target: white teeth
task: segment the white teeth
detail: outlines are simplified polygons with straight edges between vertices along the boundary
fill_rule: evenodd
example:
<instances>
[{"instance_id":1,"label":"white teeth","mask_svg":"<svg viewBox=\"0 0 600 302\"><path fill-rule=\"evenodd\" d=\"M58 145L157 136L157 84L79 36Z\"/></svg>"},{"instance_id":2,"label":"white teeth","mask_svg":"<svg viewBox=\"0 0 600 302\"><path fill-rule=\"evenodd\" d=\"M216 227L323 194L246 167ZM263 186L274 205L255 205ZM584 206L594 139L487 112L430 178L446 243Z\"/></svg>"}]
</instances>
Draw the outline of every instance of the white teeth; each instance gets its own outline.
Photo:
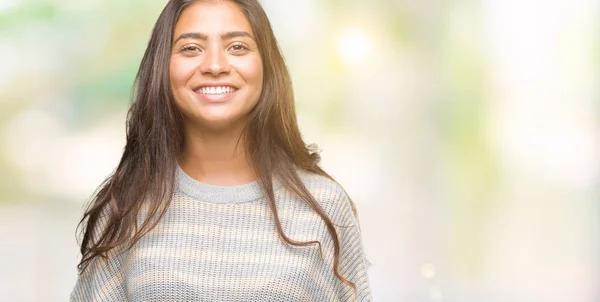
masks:
<instances>
[{"instance_id":1,"label":"white teeth","mask_svg":"<svg viewBox=\"0 0 600 302\"><path fill-rule=\"evenodd\" d=\"M201 94L219 94L230 93L235 92L236 88L229 86L219 86L217 87L203 87L198 90Z\"/></svg>"}]
</instances>

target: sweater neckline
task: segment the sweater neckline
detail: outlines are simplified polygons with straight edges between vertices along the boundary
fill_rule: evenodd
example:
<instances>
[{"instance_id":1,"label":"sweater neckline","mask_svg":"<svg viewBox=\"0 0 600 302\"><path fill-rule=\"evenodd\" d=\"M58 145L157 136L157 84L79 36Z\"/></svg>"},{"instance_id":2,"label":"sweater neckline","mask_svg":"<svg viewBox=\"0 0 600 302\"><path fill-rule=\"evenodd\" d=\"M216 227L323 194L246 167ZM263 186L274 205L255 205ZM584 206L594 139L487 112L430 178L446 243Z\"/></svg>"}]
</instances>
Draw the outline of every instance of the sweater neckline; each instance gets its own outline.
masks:
<instances>
[{"instance_id":1,"label":"sweater neckline","mask_svg":"<svg viewBox=\"0 0 600 302\"><path fill-rule=\"evenodd\" d=\"M212 185L201 182L193 178L183 171L179 164L177 166L176 178L177 180L177 187L178 191L201 201L224 204L231 203L240 203L253 201L265 197L257 179L247 184L228 186L224 186ZM280 187L281 183L274 178L273 183L274 191Z\"/></svg>"}]
</instances>

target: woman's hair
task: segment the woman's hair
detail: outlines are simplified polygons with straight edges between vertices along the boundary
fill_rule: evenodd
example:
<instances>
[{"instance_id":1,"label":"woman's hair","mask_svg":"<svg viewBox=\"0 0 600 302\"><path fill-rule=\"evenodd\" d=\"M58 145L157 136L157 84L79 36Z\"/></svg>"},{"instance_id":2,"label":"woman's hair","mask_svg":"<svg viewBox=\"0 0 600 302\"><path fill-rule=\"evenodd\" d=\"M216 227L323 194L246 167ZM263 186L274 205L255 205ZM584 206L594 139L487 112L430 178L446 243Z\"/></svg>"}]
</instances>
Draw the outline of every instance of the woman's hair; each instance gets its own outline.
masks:
<instances>
[{"instance_id":1,"label":"woman's hair","mask_svg":"<svg viewBox=\"0 0 600 302\"><path fill-rule=\"evenodd\" d=\"M82 258L78 266L82 273L95 257L107 258L107 252L116 247L125 244L130 248L156 225L169 207L175 188L177 161L183 146L183 119L175 104L170 88L169 67L172 40L175 24L184 9L195 0L170 0L160 15L156 23L136 77L134 100L128 112L126 128L126 145L118 167L100 186L90 203L78 227L86 221L81 248ZM296 194L308 204L323 220L333 242L334 252L333 272L338 279L356 290L355 284L342 276L339 271L340 253L340 241L333 223L324 210L307 189L298 175L297 169L332 178L318 166L320 155L304 143L297 125L291 79L267 16L257 0L231 0L239 6L247 18L254 32L263 64L264 76L262 93L256 107L251 111L243 133L247 155L258 177L258 181L265 195L274 217L278 233L284 242L295 246L322 245L319 241L299 242L286 236L280 222L273 190L273 178L279 179L284 187ZM138 216L145 200L149 200L148 216L138 225ZM353 210L355 205L350 201Z\"/></svg>"}]
</instances>

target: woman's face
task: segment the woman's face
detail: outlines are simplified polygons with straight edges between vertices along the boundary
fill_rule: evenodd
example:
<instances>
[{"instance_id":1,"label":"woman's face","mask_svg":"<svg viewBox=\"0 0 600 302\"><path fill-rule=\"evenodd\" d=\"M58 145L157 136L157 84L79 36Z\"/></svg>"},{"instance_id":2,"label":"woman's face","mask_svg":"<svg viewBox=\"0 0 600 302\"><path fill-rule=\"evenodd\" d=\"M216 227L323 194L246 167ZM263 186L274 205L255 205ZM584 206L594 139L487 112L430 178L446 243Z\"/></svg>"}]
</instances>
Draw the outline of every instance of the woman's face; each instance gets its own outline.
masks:
<instances>
[{"instance_id":1,"label":"woman's face","mask_svg":"<svg viewBox=\"0 0 600 302\"><path fill-rule=\"evenodd\" d=\"M214 130L221 130L237 126L245 122L249 113L255 106L262 92L263 74L262 62L254 35L248 20L236 4L229 1L198 1L185 8L175 26L170 63L170 84L177 106L182 113L186 124Z\"/></svg>"}]
</instances>

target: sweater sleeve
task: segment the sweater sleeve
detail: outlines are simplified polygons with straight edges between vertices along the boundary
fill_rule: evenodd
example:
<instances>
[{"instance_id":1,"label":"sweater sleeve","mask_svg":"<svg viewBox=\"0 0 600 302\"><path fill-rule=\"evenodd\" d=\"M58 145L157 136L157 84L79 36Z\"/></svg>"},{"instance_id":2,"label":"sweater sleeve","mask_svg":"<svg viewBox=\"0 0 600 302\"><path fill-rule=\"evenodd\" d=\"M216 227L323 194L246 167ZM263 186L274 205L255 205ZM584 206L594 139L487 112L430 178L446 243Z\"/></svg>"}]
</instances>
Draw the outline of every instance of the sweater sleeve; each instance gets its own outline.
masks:
<instances>
[{"instance_id":1,"label":"sweater sleeve","mask_svg":"<svg viewBox=\"0 0 600 302\"><path fill-rule=\"evenodd\" d=\"M88 267L79 275L75 286L71 294L70 302L90 302L97 301L116 302L127 301L124 286L124 280L122 272L122 255L116 255L113 253L107 260L97 257L91 261Z\"/></svg>"},{"instance_id":2,"label":"sweater sleeve","mask_svg":"<svg viewBox=\"0 0 600 302\"><path fill-rule=\"evenodd\" d=\"M339 294L342 301L354 301L363 302L372 301L371 291L367 273L367 260L365 256L361 233L349 199L346 194L342 190L341 197L342 203L340 213L342 216L340 220L344 222L344 225L338 226L337 229L341 244L340 271L341 275L355 284L356 288L356 295L357 299L355 301L355 292L353 288L340 282Z\"/></svg>"},{"instance_id":3,"label":"sweater sleeve","mask_svg":"<svg viewBox=\"0 0 600 302\"><path fill-rule=\"evenodd\" d=\"M120 245L107 252L107 258L97 257L90 261L87 267L83 272L79 271L78 278L70 296L70 302L92 302L99 301L108 302L127 301L124 284L124 280L123 267L125 255L121 250ZM104 226L103 219L100 219L97 230Z\"/></svg>"}]
</instances>

